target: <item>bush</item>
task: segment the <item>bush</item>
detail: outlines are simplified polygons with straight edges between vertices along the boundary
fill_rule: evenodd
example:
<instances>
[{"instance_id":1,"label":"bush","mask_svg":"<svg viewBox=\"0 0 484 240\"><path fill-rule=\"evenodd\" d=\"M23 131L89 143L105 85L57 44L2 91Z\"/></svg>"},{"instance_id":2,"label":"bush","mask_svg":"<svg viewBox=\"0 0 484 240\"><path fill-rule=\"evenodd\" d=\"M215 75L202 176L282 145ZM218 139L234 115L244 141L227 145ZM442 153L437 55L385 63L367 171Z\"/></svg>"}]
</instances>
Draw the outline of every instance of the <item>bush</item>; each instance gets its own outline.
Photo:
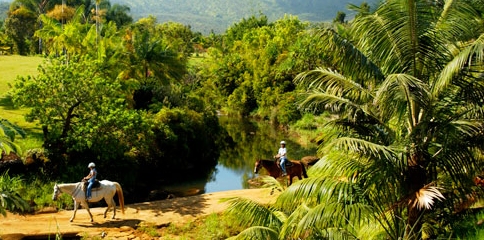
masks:
<instances>
[{"instance_id":1,"label":"bush","mask_svg":"<svg viewBox=\"0 0 484 240\"><path fill-rule=\"evenodd\" d=\"M10 177L6 171L4 174L0 176L0 214L6 217L6 210L9 210L13 212L24 212L29 210L29 206L25 200L21 198L19 193L22 188L22 180L19 176L14 177Z\"/></svg>"}]
</instances>

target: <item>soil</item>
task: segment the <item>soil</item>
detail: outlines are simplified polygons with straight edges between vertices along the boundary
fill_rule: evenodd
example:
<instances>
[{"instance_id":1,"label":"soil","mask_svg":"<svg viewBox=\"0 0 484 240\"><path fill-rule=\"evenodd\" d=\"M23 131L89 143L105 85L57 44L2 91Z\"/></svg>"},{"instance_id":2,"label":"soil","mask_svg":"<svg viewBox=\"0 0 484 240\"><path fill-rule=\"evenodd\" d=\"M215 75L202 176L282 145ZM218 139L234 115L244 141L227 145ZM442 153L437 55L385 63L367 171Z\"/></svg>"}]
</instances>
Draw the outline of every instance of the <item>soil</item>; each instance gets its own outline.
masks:
<instances>
[{"instance_id":1,"label":"soil","mask_svg":"<svg viewBox=\"0 0 484 240\"><path fill-rule=\"evenodd\" d=\"M57 211L53 209L45 209L40 213L28 215L7 214L7 217L0 217L0 239L6 240L15 239L57 239L55 234L61 234L63 239L99 239L103 238L110 239L162 239L164 238L154 238L136 229L144 224L153 224L159 228L173 224L184 224L214 213L219 213L226 209L228 203L220 203L221 198L241 197L253 200L263 204L274 202L277 196L271 193L271 189L264 188L260 189L249 189L228 191L176 198L158 201L139 203L127 205L123 215L118 206L115 220L111 219L112 211L108 212L106 220L102 217L106 207L98 207L90 209L95 221L91 223L88 215L85 209L79 209L73 222L68 222L74 211Z\"/></svg>"}]
</instances>

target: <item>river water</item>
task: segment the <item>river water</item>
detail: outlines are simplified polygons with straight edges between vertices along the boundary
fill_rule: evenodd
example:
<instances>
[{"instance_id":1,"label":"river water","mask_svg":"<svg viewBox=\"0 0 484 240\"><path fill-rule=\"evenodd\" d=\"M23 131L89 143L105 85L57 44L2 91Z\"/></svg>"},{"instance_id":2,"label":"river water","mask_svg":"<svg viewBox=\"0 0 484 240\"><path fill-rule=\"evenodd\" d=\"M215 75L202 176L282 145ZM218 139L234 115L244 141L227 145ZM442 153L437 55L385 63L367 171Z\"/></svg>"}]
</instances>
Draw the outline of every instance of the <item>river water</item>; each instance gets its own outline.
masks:
<instances>
[{"instance_id":1,"label":"river water","mask_svg":"<svg viewBox=\"0 0 484 240\"><path fill-rule=\"evenodd\" d=\"M166 191L174 193L178 196L184 196L223 191L245 189L250 188L248 180L255 178L256 174L253 173L254 165L256 159L269 159L277 153L280 141L283 140L287 142L288 155L289 159L300 159L304 156L311 155L316 155L316 145L309 143L300 144L290 137L287 132L275 128L266 122L258 122L245 119L239 119L222 116L219 119L221 125L227 133L226 145L221 151L217 166L207 178L163 187ZM259 174L266 174L262 172Z\"/></svg>"}]
</instances>

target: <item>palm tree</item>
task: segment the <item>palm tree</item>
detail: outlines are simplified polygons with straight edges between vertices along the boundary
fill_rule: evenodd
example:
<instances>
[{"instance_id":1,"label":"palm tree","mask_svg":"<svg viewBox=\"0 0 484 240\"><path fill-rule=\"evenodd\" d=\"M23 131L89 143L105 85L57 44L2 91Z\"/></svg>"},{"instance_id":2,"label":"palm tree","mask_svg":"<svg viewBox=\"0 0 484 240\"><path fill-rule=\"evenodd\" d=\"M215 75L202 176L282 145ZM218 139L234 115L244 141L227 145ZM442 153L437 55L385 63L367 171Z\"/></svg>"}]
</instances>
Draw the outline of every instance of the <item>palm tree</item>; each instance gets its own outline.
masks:
<instances>
[{"instance_id":1,"label":"palm tree","mask_svg":"<svg viewBox=\"0 0 484 240\"><path fill-rule=\"evenodd\" d=\"M60 0L14 0L11 5L11 9L14 9L18 7L23 7L33 14L37 17L39 17L43 14L44 14L51 9L53 9L55 5L59 3ZM42 53L43 51L43 47L42 38L39 38L38 43L39 52L37 53ZM39 19L39 24L38 29L42 29L43 25L42 21Z\"/></svg>"},{"instance_id":2,"label":"palm tree","mask_svg":"<svg viewBox=\"0 0 484 240\"><path fill-rule=\"evenodd\" d=\"M152 102L155 90L180 81L182 76L187 72L187 66L186 61L181 53L178 53L167 44L162 38L156 27L154 18L141 19L141 20L126 31L123 42L125 51L120 54L121 63L125 70L119 75L126 79L132 79L138 84L138 89L134 94L134 101L137 108L146 108L148 102ZM164 96L159 96L162 100Z\"/></svg>"},{"instance_id":3,"label":"palm tree","mask_svg":"<svg viewBox=\"0 0 484 240\"><path fill-rule=\"evenodd\" d=\"M345 30L322 29L320 35L333 66L300 73L295 80L300 86L307 86L307 91L300 105L303 109L315 111L327 110L333 113L333 119L326 124L321 139L320 153L325 156L310 172L312 178L302 181L288 189L278 198L277 207L288 214L293 221L285 223L279 237L283 239L302 237L315 238L322 237L362 238L365 229L375 229L375 233L393 239L417 239L433 235L429 222L440 220L432 212L452 213L457 202L472 191L472 179L483 170L484 113L482 107L484 89L482 72L484 68L484 37L481 18L474 8L462 0L439 2L423 0L389 0L382 2L374 12L361 9L359 16Z\"/></svg>"}]
</instances>

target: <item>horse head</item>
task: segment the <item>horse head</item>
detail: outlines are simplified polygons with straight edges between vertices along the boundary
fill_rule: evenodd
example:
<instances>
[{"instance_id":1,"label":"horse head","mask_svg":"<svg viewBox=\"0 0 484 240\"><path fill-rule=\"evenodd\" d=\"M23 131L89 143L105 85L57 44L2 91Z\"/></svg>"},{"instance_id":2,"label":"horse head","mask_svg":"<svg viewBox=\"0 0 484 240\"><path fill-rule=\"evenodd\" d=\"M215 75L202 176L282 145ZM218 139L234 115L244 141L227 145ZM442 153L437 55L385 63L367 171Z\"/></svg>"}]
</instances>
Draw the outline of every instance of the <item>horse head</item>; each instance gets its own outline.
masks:
<instances>
[{"instance_id":1,"label":"horse head","mask_svg":"<svg viewBox=\"0 0 484 240\"><path fill-rule=\"evenodd\" d=\"M254 168L254 173L256 173L256 175L262 166L261 160L259 159L257 160L256 160Z\"/></svg>"},{"instance_id":2,"label":"horse head","mask_svg":"<svg viewBox=\"0 0 484 240\"><path fill-rule=\"evenodd\" d=\"M53 201L57 200L58 196L60 195L61 191L58 185L56 183L54 186L54 190L52 199Z\"/></svg>"}]
</instances>

